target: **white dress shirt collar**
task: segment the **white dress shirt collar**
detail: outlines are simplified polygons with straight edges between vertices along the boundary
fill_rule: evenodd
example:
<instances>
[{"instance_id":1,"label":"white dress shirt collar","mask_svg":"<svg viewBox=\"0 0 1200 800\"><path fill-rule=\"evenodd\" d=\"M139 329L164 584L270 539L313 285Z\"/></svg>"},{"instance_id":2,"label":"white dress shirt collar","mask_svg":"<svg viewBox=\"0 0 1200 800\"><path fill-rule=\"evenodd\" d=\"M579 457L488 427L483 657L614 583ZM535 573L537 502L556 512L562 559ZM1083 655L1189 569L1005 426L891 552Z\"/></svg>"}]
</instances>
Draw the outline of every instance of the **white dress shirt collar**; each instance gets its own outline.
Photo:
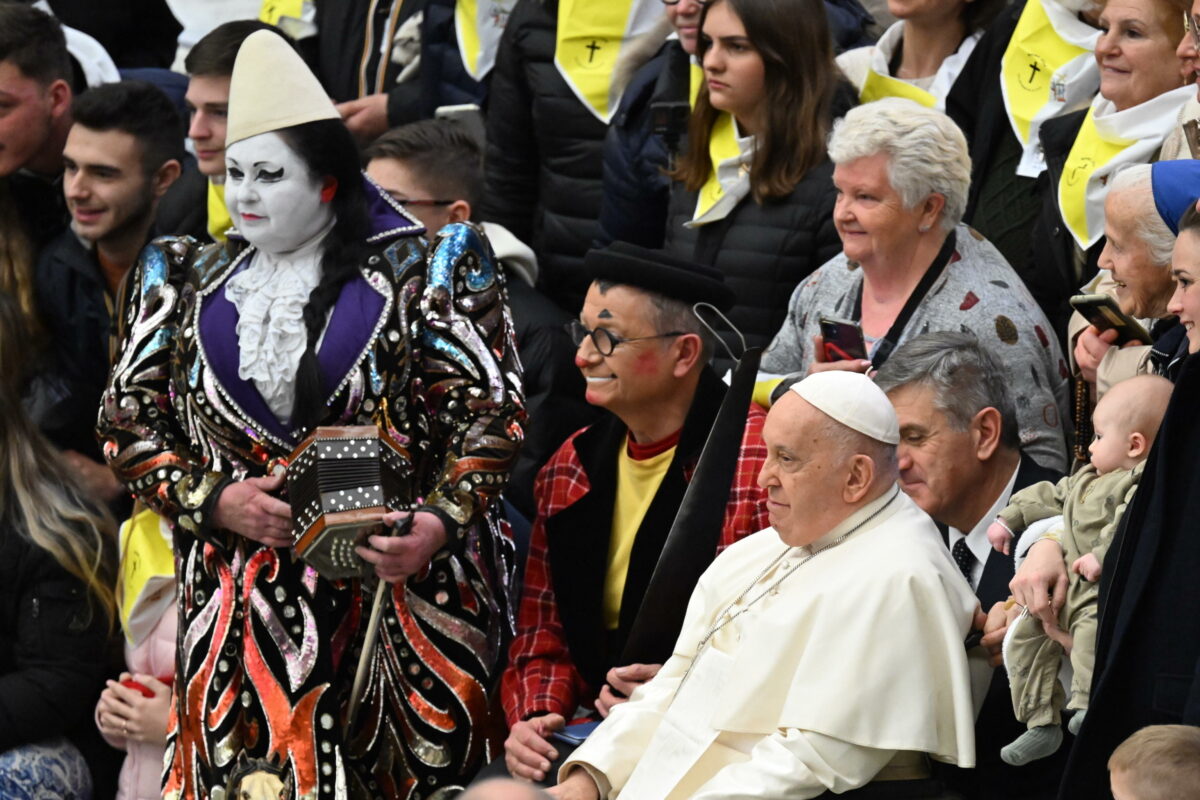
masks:
<instances>
[{"instance_id":1,"label":"white dress shirt collar","mask_svg":"<svg viewBox=\"0 0 1200 800\"><path fill-rule=\"evenodd\" d=\"M1019 460L1003 490L991 507L977 522L971 531L965 534L954 527L948 526L948 536L947 543L951 550L959 539L965 538L967 547L975 557L976 562L972 570L970 582L973 589L977 589L982 576L984 566L993 551L986 535L987 529L997 516L1007 505L1011 496L1020 464Z\"/></svg>"}]
</instances>

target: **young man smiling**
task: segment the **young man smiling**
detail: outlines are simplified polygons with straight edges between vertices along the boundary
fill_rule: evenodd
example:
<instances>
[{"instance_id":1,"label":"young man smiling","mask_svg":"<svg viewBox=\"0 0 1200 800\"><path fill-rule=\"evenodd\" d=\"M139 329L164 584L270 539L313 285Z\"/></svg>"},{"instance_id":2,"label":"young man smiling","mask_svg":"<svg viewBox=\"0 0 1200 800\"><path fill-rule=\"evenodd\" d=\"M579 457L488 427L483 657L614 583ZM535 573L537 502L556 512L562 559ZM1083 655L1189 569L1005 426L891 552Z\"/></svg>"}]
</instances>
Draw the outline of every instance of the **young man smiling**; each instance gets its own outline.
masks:
<instances>
[{"instance_id":1,"label":"young man smiling","mask_svg":"<svg viewBox=\"0 0 1200 800\"><path fill-rule=\"evenodd\" d=\"M158 201L180 174L183 147L181 123L169 99L156 86L132 81L99 86L77 97L72 108L75 121L67 137L64 153L63 191L71 216L71 226L48 244L38 260L35 287L39 310L54 343L49 370L65 395L54 413L43 419L43 430L63 452L97 500L111 502L123 493L113 474L101 462L92 427L109 368L109 341L119 304L119 288L151 234Z\"/></svg>"},{"instance_id":2,"label":"young man smiling","mask_svg":"<svg viewBox=\"0 0 1200 800\"><path fill-rule=\"evenodd\" d=\"M500 695L512 731L506 743L506 770L516 777L540 781L552 774L551 763L566 753L548 740L583 706L593 706L601 717L657 672L658 664L640 663L625 650L636 620L646 613L661 617L661 609L642 607L661 553L726 389L708 365L713 343L691 306L702 301L727 309L733 298L718 272L631 245L618 244L588 253L584 265L593 280L573 332L578 348L575 361L587 381L586 400L610 413L564 442L540 473L535 489L537 508L516 635ZM764 411L750 406L718 541L707 557L768 524L764 496L754 481L766 454L761 435ZM670 621L677 632L681 618Z\"/></svg>"},{"instance_id":3,"label":"young man smiling","mask_svg":"<svg viewBox=\"0 0 1200 800\"><path fill-rule=\"evenodd\" d=\"M163 226L163 233L199 235L204 230L213 241L224 241L226 232L232 225L225 203L223 185L225 178L225 144L231 75L238 50L245 38L255 31L266 29L284 35L266 23L255 20L234 20L218 26L199 40L186 57L184 66L189 78L185 99L189 115L187 135L192 141L196 157L196 167L186 170L181 181L182 191L173 191L160 212L160 218L175 220L174 224Z\"/></svg>"}]
</instances>

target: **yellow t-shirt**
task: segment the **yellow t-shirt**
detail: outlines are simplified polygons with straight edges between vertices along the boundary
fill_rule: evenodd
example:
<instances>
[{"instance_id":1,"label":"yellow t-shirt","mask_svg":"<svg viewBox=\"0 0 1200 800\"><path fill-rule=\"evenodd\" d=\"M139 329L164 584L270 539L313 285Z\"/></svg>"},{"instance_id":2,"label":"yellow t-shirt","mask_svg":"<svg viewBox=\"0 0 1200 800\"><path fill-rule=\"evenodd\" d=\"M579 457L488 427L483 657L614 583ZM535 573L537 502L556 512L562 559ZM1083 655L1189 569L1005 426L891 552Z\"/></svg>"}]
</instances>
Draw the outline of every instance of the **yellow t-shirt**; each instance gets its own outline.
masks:
<instances>
[{"instance_id":1,"label":"yellow t-shirt","mask_svg":"<svg viewBox=\"0 0 1200 800\"><path fill-rule=\"evenodd\" d=\"M637 460L632 457L627 444L622 447L618 461L616 495L604 587L603 616L606 630L615 630L619 625L622 598L632 550L637 533L646 513L658 490L675 454L675 446L648 458Z\"/></svg>"}]
</instances>

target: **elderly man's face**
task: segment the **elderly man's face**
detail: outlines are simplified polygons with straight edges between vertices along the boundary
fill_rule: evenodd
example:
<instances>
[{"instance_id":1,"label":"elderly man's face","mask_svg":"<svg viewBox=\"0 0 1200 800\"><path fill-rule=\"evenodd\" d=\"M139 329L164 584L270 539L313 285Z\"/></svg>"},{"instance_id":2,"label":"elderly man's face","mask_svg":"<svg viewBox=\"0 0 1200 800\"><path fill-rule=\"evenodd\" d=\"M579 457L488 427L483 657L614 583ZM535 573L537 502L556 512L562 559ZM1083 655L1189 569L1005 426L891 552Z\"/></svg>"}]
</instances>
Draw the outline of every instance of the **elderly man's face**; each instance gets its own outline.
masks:
<instances>
[{"instance_id":1,"label":"elderly man's face","mask_svg":"<svg viewBox=\"0 0 1200 800\"><path fill-rule=\"evenodd\" d=\"M770 522L786 543L794 546L807 544L820 538L851 512L844 498L846 477L840 445L832 443L828 434L830 422L828 417L797 394L789 390L772 406L763 428L763 436L768 453L758 478L759 485L766 490Z\"/></svg>"},{"instance_id":2,"label":"elderly man's face","mask_svg":"<svg viewBox=\"0 0 1200 800\"><path fill-rule=\"evenodd\" d=\"M888 394L897 414L900 430L900 441L897 452L901 487L924 511L937 521L957 527L966 524L957 512L963 507L971 507L971 493L976 487L982 467L977 455L976 437L972 429L957 431L947 417L937 406L933 391L925 386L910 385L897 388Z\"/></svg>"}]
</instances>

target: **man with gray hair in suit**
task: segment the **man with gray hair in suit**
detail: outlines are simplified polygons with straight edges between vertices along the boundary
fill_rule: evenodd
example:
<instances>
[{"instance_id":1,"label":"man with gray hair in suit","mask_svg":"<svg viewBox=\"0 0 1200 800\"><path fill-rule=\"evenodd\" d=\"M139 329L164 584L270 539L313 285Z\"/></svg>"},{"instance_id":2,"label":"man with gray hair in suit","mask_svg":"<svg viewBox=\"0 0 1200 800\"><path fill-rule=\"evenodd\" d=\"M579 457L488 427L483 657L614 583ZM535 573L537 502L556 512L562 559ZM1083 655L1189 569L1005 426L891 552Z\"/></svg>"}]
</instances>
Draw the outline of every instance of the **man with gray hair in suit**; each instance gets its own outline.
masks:
<instances>
[{"instance_id":1,"label":"man with gray hair in suit","mask_svg":"<svg viewBox=\"0 0 1200 800\"><path fill-rule=\"evenodd\" d=\"M1015 559L990 549L985 530L1015 491L1043 480L1055 481L1062 476L1041 466L1021 451L1016 411L1005 382L1005 372L970 332L945 331L923 334L899 346L876 375L876 384L886 392L896 411L901 435L897 451L901 488L938 524L944 542L986 611L1009 597ZM976 769L949 771L946 780L969 800L1054 798L1069 748L1062 748L1057 756L1016 769L1001 762L999 749L1024 731L1013 715L1006 671L999 665L992 674L976 725ZM1022 574L1029 577L1040 569L1041 579L1027 578L1011 587L1019 603L1050 614L1050 597L1065 598L1066 578L1060 546L1051 541L1040 541L1030 549L1029 566ZM1062 585L1049 591L1061 571ZM982 661L986 654L976 650L973 655Z\"/></svg>"}]
</instances>

